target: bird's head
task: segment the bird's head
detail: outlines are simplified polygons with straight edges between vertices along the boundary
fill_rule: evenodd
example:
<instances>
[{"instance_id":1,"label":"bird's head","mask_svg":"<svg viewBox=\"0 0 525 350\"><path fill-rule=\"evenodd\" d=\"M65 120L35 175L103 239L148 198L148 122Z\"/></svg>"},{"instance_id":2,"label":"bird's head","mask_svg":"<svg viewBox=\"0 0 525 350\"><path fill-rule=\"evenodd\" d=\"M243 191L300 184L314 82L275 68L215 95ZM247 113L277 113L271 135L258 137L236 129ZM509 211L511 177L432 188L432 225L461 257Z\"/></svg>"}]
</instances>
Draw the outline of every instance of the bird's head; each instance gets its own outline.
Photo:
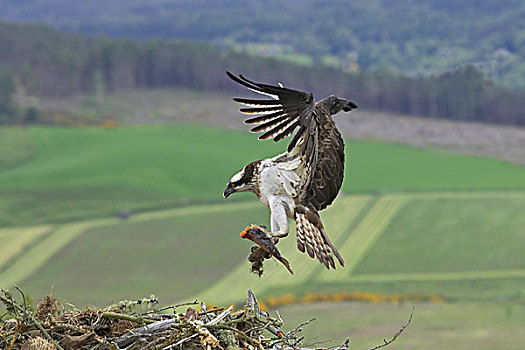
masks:
<instances>
[{"instance_id":1,"label":"bird's head","mask_svg":"<svg viewBox=\"0 0 525 350\"><path fill-rule=\"evenodd\" d=\"M334 96L330 96L324 100L326 105L327 106L329 110L331 115L333 115L337 113L342 110L343 111L348 112L352 110L353 109L357 108L357 105L351 101Z\"/></svg>"},{"instance_id":2,"label":"bird's head","mask_svg":"<svg viewBox=\"0 0 525 350\"><path fill-rule=\"evenodd\" d=\"M248 191L256 193L257 189L257 169L260 161L255 161L243 167L243 169L234 175L228 182L225 189L223 194L226 199L233 193L238 192L248 192Z\"/></svg>"}]
</instances>

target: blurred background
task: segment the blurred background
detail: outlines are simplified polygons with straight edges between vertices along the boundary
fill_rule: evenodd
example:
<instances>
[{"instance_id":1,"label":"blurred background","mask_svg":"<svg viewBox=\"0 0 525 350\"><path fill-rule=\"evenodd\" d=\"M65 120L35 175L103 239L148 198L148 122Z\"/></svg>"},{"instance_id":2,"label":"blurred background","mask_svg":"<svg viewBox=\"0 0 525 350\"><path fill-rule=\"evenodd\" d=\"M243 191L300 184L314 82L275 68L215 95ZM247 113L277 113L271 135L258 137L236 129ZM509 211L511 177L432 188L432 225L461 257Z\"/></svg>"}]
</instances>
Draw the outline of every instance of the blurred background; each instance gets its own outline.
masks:
<instances>
[{"instance_id":1,"label":"blurred background","mask_svg":"<svg viewBox=\"0 0 525 350\"><path fill-rule=\"evenodd\" d=\"M525 65L525 3L517 0L431 0L277 1L129 0L125 1L3 0L0 13L0 287L16 284L36 300L51 292L81 308L85 305L104 306L120 300L157 295L163 303L200 300L218 304L241 303L250 287L270 311L279 310L288 325L292 326L316 316L317 321L306 327L307 345L334 346L350 335L352 349L368 348L395 334L416 304L413 324L389 349L426 348L522 349L525 338ZM312 92L317 99L333 94L353 100L360 109L334 117L347 143L347 162L342 194L322 215L327 231L347 262L346 268L328 272L295 248L294 232L278 245L296 273L293 277L275 261L267 261L262 279L249 273L249 243L240 239L239 233L248 223L267 224L269 211L250 195L237 195L226 201L221 197L226 181L246 163L282 152L287 143L262 142L247 132L232 96L251 96L225 77L226 69L260 81Z\"/></svg>"}]
</instances>

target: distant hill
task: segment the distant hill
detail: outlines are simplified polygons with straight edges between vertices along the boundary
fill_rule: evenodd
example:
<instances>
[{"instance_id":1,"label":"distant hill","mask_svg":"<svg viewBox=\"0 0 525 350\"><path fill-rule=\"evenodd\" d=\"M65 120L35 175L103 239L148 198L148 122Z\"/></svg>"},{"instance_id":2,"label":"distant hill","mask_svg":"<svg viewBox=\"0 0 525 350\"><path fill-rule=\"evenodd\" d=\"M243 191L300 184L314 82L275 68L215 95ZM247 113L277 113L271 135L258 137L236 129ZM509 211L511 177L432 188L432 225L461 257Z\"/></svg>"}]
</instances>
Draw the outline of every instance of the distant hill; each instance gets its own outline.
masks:
<instances>
[{"instance_id":1,"label":"distant hill","mask_svg":"<svg viewBox=\"0 0 525 350\"><path fill-rule=\"evenodd\" d=\"M410 77L392 73L364 71L346 73L343 69L322 65L306 66L292 62L286 62L269 57L255 57L232 50L222 50L208 43L161 39L136 40L101 37L93 37L60 31L45 25L0 23L0 123L35 122L39 120L38 112L30 109L18 113L13 107L14 94L19 101L28 95L51 96L64 96L82 93L92 94L98 98L109 92L160 87L181 87L204 91L224 91L241 93L241 89L224 75L226 70L244 74L252 79L264 82L276 83L280 81L286 86L312 92L318 99L334 94L352 99L363 109L384 111L437 118L519 125L525 125L525 91L506 89L495 85L484 77L481 71L472 64L455 70L436 75Z\"/></svg>"},{"instance_id":2,"label":"distant hill","mask_svg":"<svg viewBox=\"0 0 525 350\"><path fill-rule=\"evenodd\" d=\"M525 3L519 0L494 1L490 0L425 0L359 0L345 1L293 0L284 2L276 0L242 0L220 1L191 0L128 0L71 2L66 0L4 0L0 19L14 21L45 22L57 27L85 34L103 34L116 37L139 38L173 38L204 41L256 55L273 56L308 65L316 63L339 67L349 71L361 69L385 70L413 74L443 72L469 63L477 65L490 78L505 86L524 87L525 69L521 62L525 54L525 29L522 24L525 17Z\"/></svg>"}]
</instances>

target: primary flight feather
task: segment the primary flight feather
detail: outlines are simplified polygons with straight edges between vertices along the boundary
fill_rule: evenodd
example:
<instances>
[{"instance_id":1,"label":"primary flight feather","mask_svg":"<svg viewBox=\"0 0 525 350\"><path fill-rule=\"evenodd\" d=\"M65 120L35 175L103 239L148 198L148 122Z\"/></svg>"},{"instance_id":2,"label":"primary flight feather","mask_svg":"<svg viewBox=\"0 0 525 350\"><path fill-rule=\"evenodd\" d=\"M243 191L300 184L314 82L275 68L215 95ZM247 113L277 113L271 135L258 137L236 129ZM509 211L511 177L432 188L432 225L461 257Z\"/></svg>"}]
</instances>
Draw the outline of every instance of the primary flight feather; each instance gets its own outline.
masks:
<instances>
[{"instance_id":1,"label":"primary flight feather","mask_svg":"<svg viewBox=\"0 0 525 350\"><path fill-rule=\"evenodd\" d=\"M272 158L258 160L248 164L230 179L224 192L226 198L234 192L252 191L271 212L271 231L266 234L276 239L287 236L289 231L287 217L296 221L297 247L302 252L307 252L310 257L315 257L327 268L336 268L334 257L344 266L344 261L326 233L318 212L324 209L334 201L340 189L343 178L345 157L343 140L331 116L342 110L347 112L358 107L353 102L333 96L315 102L311 93L286 88L281 85L277 86L254 82L241 75L237 76L227 72L230 78L241 85L259 94L266 95L264 99L233 98L233 100L245 106L239 110L250 117L243 122L256 125L249 131L262 134L259 139L271 139L278 141L293 135L287 151Z\"/></svg>"}]
</instances>

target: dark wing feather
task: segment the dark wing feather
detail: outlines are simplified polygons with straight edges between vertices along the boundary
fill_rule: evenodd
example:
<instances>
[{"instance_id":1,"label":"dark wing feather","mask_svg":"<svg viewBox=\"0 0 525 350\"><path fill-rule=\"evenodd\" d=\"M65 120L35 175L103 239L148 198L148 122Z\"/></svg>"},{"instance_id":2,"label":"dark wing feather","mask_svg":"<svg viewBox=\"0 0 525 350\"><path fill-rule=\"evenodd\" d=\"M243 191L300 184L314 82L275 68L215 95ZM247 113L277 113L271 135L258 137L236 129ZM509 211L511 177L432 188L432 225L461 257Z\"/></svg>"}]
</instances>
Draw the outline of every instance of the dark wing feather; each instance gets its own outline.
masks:
<instances>
[{"instance_id":1,"label":"dark wing feather","mask_svg":"<svg viewBox=\"0 0 525 350\"><path fill-rule=\"evenodd\" d=\"M313 97L311 93L285 88L281 86L276 86L254 82L246 78L242 75L236 76L229 72L226 73L232 80L257 93L267 95L273 98L273 100L266 99L262 100L242 98L235 98L232 100L249 107L239 109L243 114L260 114L257 116L244 121L248 124L260 124L250 130L253 132L265 132L258 139L274 139L274 141L278 141L288 136L292 135L296 128L299 127L298 135L303 133L311 120L315 110L314 105ZM301 135L294 137L287 150L292 150L298 142Z\"/></svg>"},{"instance_id":2,"label":"dark wing feather","mask_svg":"<svg viewBox=\"0 0 525 350\"><path fill-rule=\"evenodd\" d=\"M280 111L273 113L269 114L265 114L260 116L255 117L244 120L245 125L246 124L258 124L265 123L272 120L282 116L284 115L284 111Z\"/></svg>"},{"instance_id":3,"label":"dark wing feather","mask_svg":"<svg viewBox=\"0 0 525 350\"><path fill-rule=\"evenodd\" d=\"M321 121L318 128L319 136L319 140L317 152L317 158L314 171L308 187L304 193L302 200L303 203L309 203L318 211L322 210L332 203L339 191L342 184L343 178L345 158L344 147L344 142L332 119L329 114L324 114L319 111Z\"/></svg>"}]
</instances>

